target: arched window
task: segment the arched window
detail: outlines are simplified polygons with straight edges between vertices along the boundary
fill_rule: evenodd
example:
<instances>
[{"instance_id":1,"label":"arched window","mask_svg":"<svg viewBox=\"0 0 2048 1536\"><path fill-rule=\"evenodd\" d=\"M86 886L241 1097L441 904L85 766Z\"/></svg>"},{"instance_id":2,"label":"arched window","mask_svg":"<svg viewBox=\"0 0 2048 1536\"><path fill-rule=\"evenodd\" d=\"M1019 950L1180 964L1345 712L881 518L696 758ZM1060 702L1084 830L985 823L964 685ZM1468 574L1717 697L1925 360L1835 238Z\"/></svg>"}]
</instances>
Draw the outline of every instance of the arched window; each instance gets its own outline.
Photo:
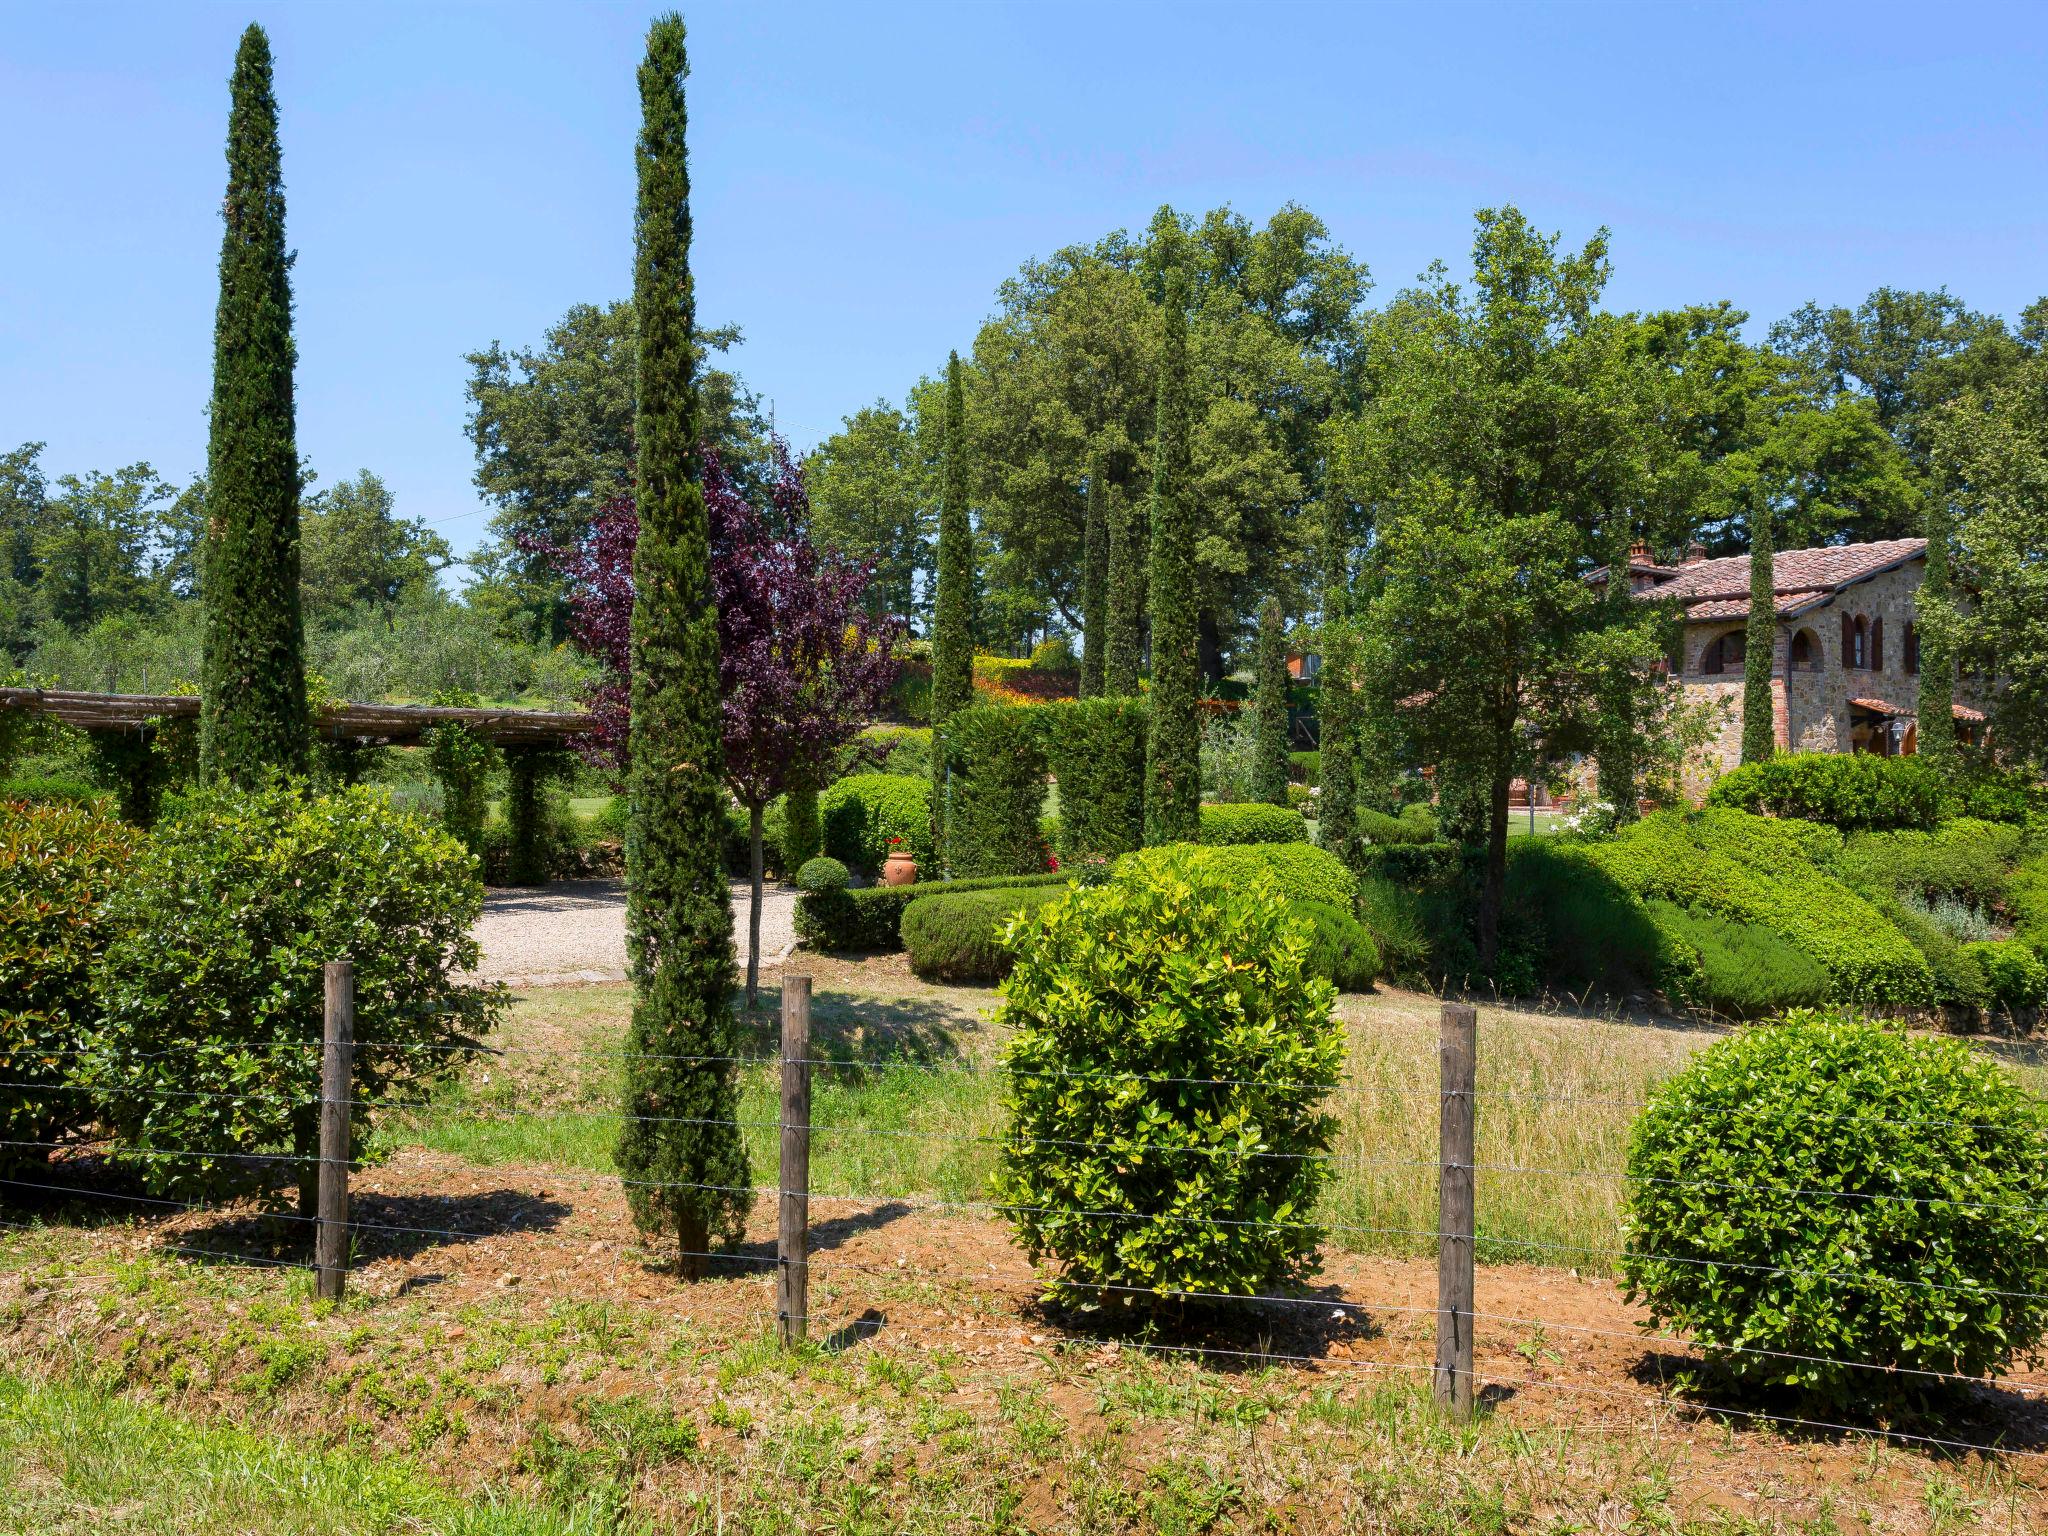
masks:
<instances>
[{"instance_id":1,"label":"arched window","mask_svg":"<svg viewBox=\"0 0 2048 1536\"><path fill-rule=\"evenodd\" d=\"M1790 644L1788 664L1790 670L1797 671L1818 672L1821 668L1820 644L1810 629L1801 629L1794 636Z\"/></svg>"},{"instance_id":2,"label":"arched window","mask_svg":"<svg viewBox=\"0 0 2048 1536\"><path fill-rule=\"evenodd\" d=\"M1738 630L1723 634L1710 642L1703 653L1700 670L1705 675L1721 675L1732 670L1740 670L1744 665L1746 654L1746 639L1743 631Z\"/></svg>"}]
</instances>

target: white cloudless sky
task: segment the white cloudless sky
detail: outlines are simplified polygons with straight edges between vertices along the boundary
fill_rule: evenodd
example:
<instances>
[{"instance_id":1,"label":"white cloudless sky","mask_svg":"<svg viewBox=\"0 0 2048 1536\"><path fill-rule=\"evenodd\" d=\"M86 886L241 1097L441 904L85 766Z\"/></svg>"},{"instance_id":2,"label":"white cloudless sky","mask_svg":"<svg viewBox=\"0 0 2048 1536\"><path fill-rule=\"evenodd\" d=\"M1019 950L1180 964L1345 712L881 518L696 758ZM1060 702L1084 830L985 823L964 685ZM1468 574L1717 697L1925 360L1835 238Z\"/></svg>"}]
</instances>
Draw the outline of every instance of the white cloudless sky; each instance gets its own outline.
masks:
<instances>
[{"instance_id":1,"label":"white cloudless sky","mask_svg":"<svg viewBox=\"0 0 2048 1536\"><path fill-rule=\"evenodd\" d=\"M877 396L897 400L988 315L997 285L1026 258L1144 223L1162 202L1196 213L1225 202L1257 221L1290 200L1313 209L1389 294L1438 257L1463 270L1473 209L1511 201L1572 243L1610 226L1619 309L1731 299L1764 326L1809 299L1852 304L1876 286L1947 287L1974 307L2009 315L2048 290L2048 5L1295 5L1267 4L702 4L687 7L699 318L742 327L734 362L800 449ZM629 293L637 59L653 6L588 4L0 3L0 446L41 439L50 474L146 461L180 481L203 466L229 69L241 28L261 21L276 54L297 320L300 449L325 482L371 467L390 482L402 515L428 518L465 551L484 533L464 415L465 352L534 342L567 305Z\"/></svg>"}]
</instances>

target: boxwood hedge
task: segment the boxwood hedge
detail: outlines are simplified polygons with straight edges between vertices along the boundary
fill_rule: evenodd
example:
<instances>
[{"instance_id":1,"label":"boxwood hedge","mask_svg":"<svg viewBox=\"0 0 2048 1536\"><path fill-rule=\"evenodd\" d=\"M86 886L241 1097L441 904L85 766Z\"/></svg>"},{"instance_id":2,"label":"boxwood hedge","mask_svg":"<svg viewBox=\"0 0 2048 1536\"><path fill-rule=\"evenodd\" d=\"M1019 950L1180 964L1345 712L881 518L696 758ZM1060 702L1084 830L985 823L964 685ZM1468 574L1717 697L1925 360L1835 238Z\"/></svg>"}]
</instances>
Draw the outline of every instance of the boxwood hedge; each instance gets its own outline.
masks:
<instances>
[{"instance_id":1,"label":"boxwood hedge","mask_svg":"<svg viewBox=\"0 0 2048 1536\"><path fill-rule=\"evenodd\" d=\"M1222 846L1168 845L1136 851L1117 861L1116 878L1123 878L1126 872L1182 862L1205 875L1215 875L1245 890L1264 872L1272 875L1279 894L1291 900L1314 900L1349 911L1354 909L1357 893L1356 877L1333 854L1305 842Z\"/></svg>"},{"instance_id":2,"label":"boxwood hedge","mask_svg":"<svg viewBox=\"0 0 2048 1536\"><path fill-rule=\"evenodd\" d=\"M1050 872L1031 876L995 877L983 880L925 881L894 887L805 891L797 900L794 924L797 935L809 948L826 952L883 952L903 949L901 919L908 905L923 897L989 889L1007 889L1065 885L1069 875Z\"/></svg>"},{"instance_id":3,"label":"boxwood hedge","mask_svg":"<svg viewBox=\"0 0 2048 1536\"><path fill-rule=\"evenodd\" d=\"M966 984L993 984L1009 974L1013 956L1001 939L1011 919L1063 894L1065 886L998 887L920 897L904 908L901 923L902 939L913 973L923 979Z\"/></svg>"},{"instance_id":4,"label":"boxwood hedge","mask_svg":"<svg viewBox=\"0 0 2048 1536\"><path fill-rule=\"evenodd\" d=\"M961 879L1026 874L1046 870L1048 852L1038 828L1048 792L1048 768L1044 741L1045 711L1029 707L975 706L955 712L939 733L939 746L947 772L942 838L946 872Z\"/></svg>"},{"instance_id":5,"label":"boxwood hedge","mask_svg":"<svg viewBox=\"0 0 2048 1536\"><path fill-rule=\"evenodd\" d=\"M929 807L931 786L926 778L882 773L862 773L841 778L820 793L818 802L826 854L852 867L873 873L889 856L891 837L899 837L924 872L933 872Z\"/></svg>"},{"instance_id":6,"label":"boxwood hedge","mask_svg":"<svg viewBox=\"0 0 2048 1536\"><path fill-rule=\"evenodd\" d=\"M1235 803L1231 804L1203 804L1200 808L1199 836L1204 845L1223 846L1241 844L1308 842L1308 829L1303 816L1295 809L1264 803Z\"/></svg>"}]
</instances>

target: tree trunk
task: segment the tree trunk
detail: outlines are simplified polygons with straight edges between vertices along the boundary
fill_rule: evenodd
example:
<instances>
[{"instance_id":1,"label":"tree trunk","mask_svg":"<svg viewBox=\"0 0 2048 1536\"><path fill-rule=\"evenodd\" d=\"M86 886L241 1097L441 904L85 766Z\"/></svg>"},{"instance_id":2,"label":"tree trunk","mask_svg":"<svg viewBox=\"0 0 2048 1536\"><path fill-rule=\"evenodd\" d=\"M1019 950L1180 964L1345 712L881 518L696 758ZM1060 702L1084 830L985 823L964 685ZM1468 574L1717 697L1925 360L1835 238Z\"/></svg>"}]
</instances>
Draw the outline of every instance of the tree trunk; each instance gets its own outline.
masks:
<instances>
[{"instance_id":1,"label":"tree trunk","mask_svg":"<svg viewBox=\"0 0 2048 1536\"><path fill-rule=\"evenodd\" d=\"M1504 900L1512 755L1503 747L1497 753L1489 797L1486 862L1478 914L1478 942L1480 967L1490 977L1494 974L1499 954L1501 917Z\"/></svg>"},{"instance_id":2,"label":"tree trunk","mask_svg":"<svg viewBox=\"0 0 2048 1536\"><path fill-rule=\"evenodd\" d=\"M751 896L749 920L749 948L746 983L746 1007L752 1012L757 1002L761 917L763 900L763 834L764 808L758 804L750 807L751 875Z\"/></svg>"},{"instance_id":3,"label":"tree trunk","mask_svg":"<svg viewBox=\"0 0 2048 1536\"><path fill-rule=\"evenodd\" d=\"M703 1213L692 1204L677 1212L677 1235L678 1239L677 1272L679 1280L695 1281L703 1279L708 1269L709 1231Z\"/></svg>"}]
</instances>

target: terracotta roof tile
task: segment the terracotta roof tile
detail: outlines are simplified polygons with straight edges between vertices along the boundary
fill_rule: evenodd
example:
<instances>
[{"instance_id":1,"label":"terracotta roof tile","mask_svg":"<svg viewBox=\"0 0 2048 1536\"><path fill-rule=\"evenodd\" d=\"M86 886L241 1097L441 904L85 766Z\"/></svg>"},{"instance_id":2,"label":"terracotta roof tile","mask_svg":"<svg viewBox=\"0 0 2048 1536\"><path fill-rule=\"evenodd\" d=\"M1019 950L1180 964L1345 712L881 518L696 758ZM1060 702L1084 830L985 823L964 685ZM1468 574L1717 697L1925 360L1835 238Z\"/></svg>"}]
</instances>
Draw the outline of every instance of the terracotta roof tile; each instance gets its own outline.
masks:
<instances>
[{"instance_id":1,"label":"terracotta roof tile","mask_svg":"<svg viewBox=\"0 0 2048 1536\"><path fill-rule=\"evenodd\" d=\"M1787 618L1848 586L1922 556L1926 541L1916 538L1783 551L1775 554L1773 568L1777 614ZM1636 594L1646 599L1675 600L1684 605L1689 621L1719 621L1747 617L1749 605L1750 557L1745 555L1702 561L1682 568L1676 575Z\"/></svg>"}]
</instances>

